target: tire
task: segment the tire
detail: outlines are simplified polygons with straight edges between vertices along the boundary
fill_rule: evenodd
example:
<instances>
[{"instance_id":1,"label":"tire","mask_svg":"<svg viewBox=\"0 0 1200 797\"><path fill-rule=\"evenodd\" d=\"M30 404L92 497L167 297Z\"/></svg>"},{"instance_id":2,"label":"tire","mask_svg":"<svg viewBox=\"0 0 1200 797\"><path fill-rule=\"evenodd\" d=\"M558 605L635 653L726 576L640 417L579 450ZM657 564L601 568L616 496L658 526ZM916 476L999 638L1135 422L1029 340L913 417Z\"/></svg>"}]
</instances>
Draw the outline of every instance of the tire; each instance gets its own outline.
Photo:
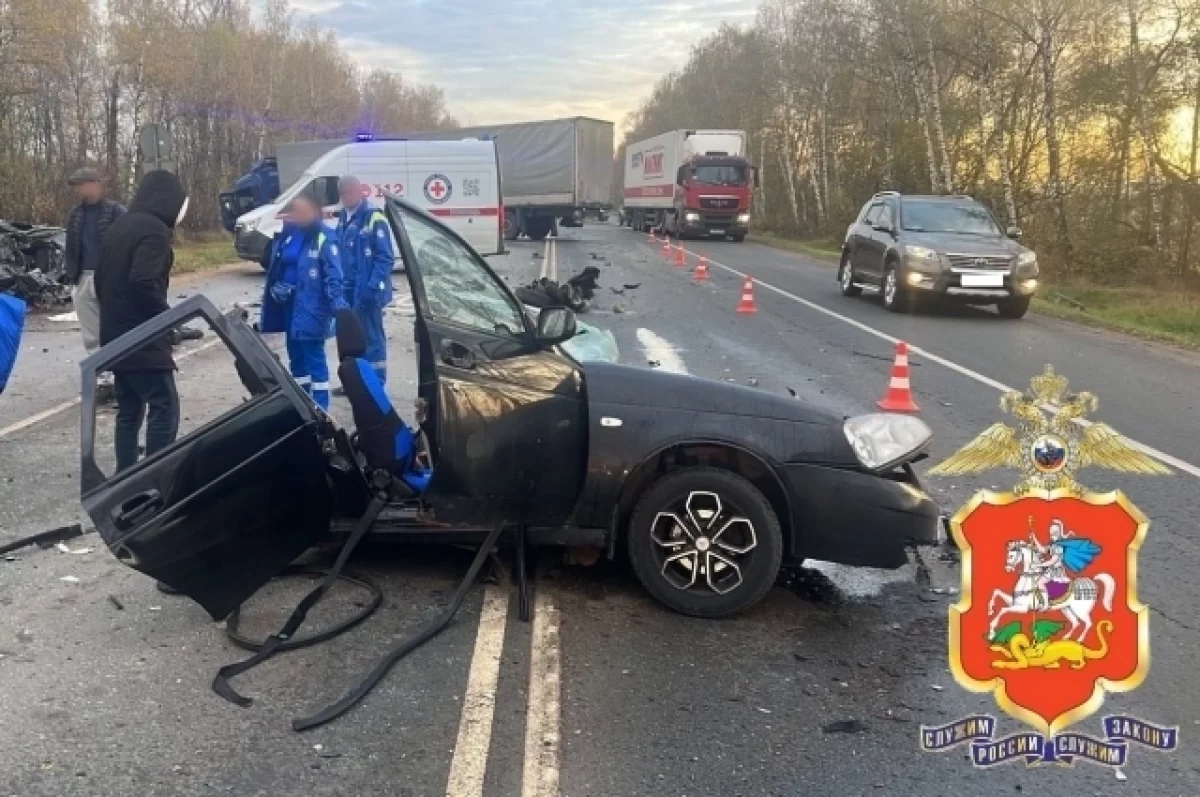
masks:
<instances>
[{"instance_id":1,"label":"tire","mask_svg":"<svg viewBox=\"0 0 1200 797\"><path fill-rule=\"evenodd\" d=\"M910 302L908 292L900 282L897 269L894 264L888 264L885 269L882 285L883 306L890 312L903 313L908 311Z\"/></svg>"},{"instance_id":2,"label":"tire","mask_svg":"<svg viewBox=\"0 0 1200 797\"><path fill-rule=\"evenodd\" d=\"M527 235L531 240L540 241L550 234L553 225L550 219L538 217L527 218L525 222L525 231Z\"/></svg>"},{"instance_id":3,"label":"tire","mask_svg":"<svg viewBox=\"0 0 1200 797\"><path fill-rule=\"evenodd\" d=\"M854 277L853 268L849 258L849 253L844 253L839 266L838 279L842 296L855 297L861 295L862 288L854 283Z\"/></svg>"},{"instance_id":4,"label":"tire","mask_svg":"<svg viewBox=\"0 0 1200 797\"><path fill-rule=\"evenodd\" d=\"M1015 297L999 302L997 306L997 309L1000 316L1008 319L1020 319L1026 314L1030 306L1031 301L1031 297Z\"/></svg>"},{"instance_id":5,"label":"tire","mask_svg":"<svg viewBox=\"0 0 1200 797\"><path fill-rule=\"evenodd\" d=\"M520 229L518 214L512 210L505 210L504 231L503 236L505 240L513 241L519 237Z\"/></svg>"},{"instance_id":6,"label":"tire","mask_svg":"<svg viewBox=\"0 0 1200 797\"><path fill-rule=\"evenodd\" d=\"M766 498L753 484L731 471L717 468L695 468L677 471L655 482L638 500L627 531L629 558L636 575L650 594L667 607L682 614L706 618L721 618L745 611L762 600L776 581L783 557L783 537L778 517ZM713 568L702 575L697 571L702 563L712 563L719 555L724 572L712 582ZM701 513L715 504L710 496L716 496L721 505L717 516L706 520ZM701 533L719 525L724 543L717 543ZM672 517L687 525L683 529Z\"/></svg>"},{"instance_id":7,"label":"tire","mask_svg":"<svg viewBox=\"0 0 1200 797\"><path fill-rule=\"evenodd\" d=\"M746 237L745 234L739 234L730 236L731 240L736 243L743 243Z\"/></svg>"}]
</instances>

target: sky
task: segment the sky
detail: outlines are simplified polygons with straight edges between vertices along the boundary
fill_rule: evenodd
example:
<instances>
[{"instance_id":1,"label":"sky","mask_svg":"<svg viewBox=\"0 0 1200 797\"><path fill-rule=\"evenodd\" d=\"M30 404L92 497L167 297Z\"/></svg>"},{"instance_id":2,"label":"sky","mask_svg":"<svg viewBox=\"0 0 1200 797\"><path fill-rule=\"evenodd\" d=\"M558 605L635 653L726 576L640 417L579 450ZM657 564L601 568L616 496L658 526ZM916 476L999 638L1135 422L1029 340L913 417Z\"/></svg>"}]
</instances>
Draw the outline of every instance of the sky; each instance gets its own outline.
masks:
<instances>
[{"instance_id":1,"label":"sky","mask_svg":"<svg viewBox=\"0 0 1200 797\"><path fill-rule=\"evenodd\" d=\"M723 24L748 25L753 19L757 0L456 0L291 0L299 24L310 20L335 30L343 44L361 65L398 71L407 79L436 84L444 90L449 112L463 124L488 124L573 116L589 116L613 121L619 132L625 117L646 97L657 78L685 64L690 46Z\"/></svg>"}]
</instances>

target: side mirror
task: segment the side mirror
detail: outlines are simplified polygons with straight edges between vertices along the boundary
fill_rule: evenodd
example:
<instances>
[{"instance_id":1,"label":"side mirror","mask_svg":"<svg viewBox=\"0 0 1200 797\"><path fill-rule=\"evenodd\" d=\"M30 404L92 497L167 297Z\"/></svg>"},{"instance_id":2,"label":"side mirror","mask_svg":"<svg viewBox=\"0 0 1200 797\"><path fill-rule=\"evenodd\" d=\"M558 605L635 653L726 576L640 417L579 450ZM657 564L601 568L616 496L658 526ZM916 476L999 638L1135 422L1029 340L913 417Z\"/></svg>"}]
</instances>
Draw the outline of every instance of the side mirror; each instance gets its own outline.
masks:
<instances>
[{"instance_id":1,"label":"side mirror","mask_svg":"<svg viewBox=\"0 0 1200 797\"><path fill-rule=\"evenodd\" d=\"M894 231L891 226L884 224L873 224L871 228L877 231L886 233L890 235L894 236Z\"/></svg>"},{"instance_id":2,"label":"side mirror","mask_svg":"<svg viewBox=\"0 0 1200 797\"><path fill-rule=\"evenodd\" d=\"M577 330L575 313L567 307L549 307L541 310L538 317L536 337L538 342L544 346L550 346L569 339L575 335Z\"/></svg>"},{"instance_id":3,"label":"side mirror","mask_svg":"<svg viewBox=\"0 0 1200 797\"><path fill-rule=\"evenodd\" d=\"M1007 237L1015 240L1019 240L1022 236L1022 231L1019 227L1011 226L1007 228L1006 233Z\"/></svg>"}]
</instances>

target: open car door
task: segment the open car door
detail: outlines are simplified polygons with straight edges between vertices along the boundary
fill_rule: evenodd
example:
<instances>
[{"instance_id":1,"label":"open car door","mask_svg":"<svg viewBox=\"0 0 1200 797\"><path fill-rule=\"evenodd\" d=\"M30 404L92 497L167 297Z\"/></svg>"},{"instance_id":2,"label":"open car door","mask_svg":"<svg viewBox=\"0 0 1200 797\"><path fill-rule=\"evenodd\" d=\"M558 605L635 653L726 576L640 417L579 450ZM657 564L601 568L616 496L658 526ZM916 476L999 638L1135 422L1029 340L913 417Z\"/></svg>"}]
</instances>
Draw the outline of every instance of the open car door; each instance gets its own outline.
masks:
<instances>
[{"instance_id":1,"label":"open car door","mask_svg":"<svg viewBox=\"0 0 1200 797\"><path fill-rule=\"evenodd\" d=\"M414 303L419 364L419 395L429 410L424 425L434 451L434 473L425 496L439 522L483 526L502 520L534 526L556 526L567 522L581 490L587 459L587 428L583 376L575 362L539 338L524 309L476 251L444 224L404 201L390 198L386 209L405 263Z\"/></svg>"},{"instance_id":2,"label":"open car door","mask_svg":"<svg viewBox=\"0 0 1200 797\"><path fill-rule=\"evenodd\" d=\"M81 452L81 502L108 547L121 562L175 588L197 601L216 619L223 618L312 544L327 536L334 498L326 476L329 421L290 377L263 342L235 312L223 317L204 296L193 297L105 346L82 363ZM196 358L188 364L215 386L230 408L192 429L184 429L175 443L120 472L110 460L112 424L108 414L97 425L96 376L139 349L193 319L202 319L219 338L190 351ZM215 361L226 365L231 374L210 372ZM181 410L186 419L191 420L186 400Z\"/></svg>"}]
</instances>

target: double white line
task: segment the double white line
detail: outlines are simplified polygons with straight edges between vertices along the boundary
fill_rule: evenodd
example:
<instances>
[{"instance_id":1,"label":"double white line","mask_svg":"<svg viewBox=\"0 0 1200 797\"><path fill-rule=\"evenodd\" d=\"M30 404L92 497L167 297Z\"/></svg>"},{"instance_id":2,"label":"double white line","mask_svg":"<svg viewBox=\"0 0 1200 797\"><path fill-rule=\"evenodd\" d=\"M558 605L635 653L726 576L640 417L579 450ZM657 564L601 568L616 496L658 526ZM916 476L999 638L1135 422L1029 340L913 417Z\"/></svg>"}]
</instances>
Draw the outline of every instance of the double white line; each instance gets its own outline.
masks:
<instances>
[{"instance_id":1,"label":"double white line","mask_svg":"<svg viewBox=\"0 0 1200 797\"><path fill-rule=\"evenodd\" d=\"M497 688L507 623L510 590L504 586L487 586L464 699L458 735L447 784L446 797L482 797L493 726ZM535 600L532 635L521 797L558 797L560 780L561 654L558 610L547 589L538 589Z\"/></svg>"}]
</instances>

